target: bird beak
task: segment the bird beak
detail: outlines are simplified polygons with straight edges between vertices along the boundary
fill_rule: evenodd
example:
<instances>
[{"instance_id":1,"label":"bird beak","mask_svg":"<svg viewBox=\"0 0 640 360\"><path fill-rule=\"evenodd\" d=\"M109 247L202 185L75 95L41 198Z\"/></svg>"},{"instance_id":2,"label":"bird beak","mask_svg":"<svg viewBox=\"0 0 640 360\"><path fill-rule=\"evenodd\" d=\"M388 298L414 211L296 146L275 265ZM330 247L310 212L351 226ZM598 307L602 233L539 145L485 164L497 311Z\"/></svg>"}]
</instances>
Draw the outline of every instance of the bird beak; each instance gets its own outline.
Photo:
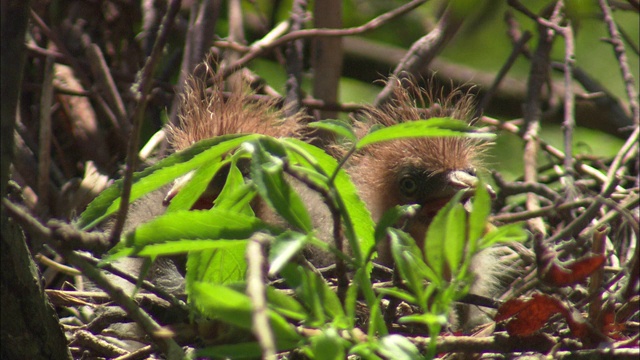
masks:
<instances>
[{"instance_id":1,"label":"bird beak","mask_svg":"<svg viewBox=\"0 0 640 360\"><path fill-rule=\"evenodd\" d=\"M433 216L453 198L458 192L463 192L463 196L461 200L464 203L468 203L468 201L474 194L479 182L477 177L464 171L454 170L444 175L442 187L435 195L422 204L422 208L428 216ZM495 199L496 194L490 185L486 184L485 186L487 191L492 199Z\"/></svg>"},{"instance_id":2,"label":"bird beak","mask_svg":"<svg viewBox=\"0 0 640 360\"><path fill-rule=\"evenodd\" d=\"M477 177L466 172L462 171L452 171L447 175L448 189L447 189L451 194L451 196L455 195L458 191L462 191L469 192L469 197L474 193L479 181ZM492 199L496 199L496 193L490 185L486 184L485 186L487 191Z\"/></svg>"}]
</instances>

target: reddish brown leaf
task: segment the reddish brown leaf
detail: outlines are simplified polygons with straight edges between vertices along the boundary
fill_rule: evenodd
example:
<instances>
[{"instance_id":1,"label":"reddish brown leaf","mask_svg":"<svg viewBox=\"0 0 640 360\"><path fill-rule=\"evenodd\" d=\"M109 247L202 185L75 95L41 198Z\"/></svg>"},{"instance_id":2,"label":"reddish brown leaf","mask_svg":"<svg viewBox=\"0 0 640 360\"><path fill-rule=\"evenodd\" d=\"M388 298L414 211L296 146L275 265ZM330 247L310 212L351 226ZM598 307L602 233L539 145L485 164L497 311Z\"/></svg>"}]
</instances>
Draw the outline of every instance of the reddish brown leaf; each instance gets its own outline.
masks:
<instances>
[{"instance_id":1,"label":"reddish brown leaf","mask_svg":"<svg viewBox=\"0 0 640 360\"><path fill-rule=\"evenodd\" d=\"M582 282L603 264L605 260L605 257L601 255L596 255L583 258L564 266L561 266L556 263L551 264L543 279L546 283L560 287L573 285Z\"/></svg>"},{"instance_id":2,"label":"reddish brown leaf","mask_svg":"<svg viewBox=\"0 0 640 360\"><path fill-rule=\"evenodd\" d=\"M615 313L612 311L608 311L603 314L602 327L602 333L616 340L623 340L622 332L626 329L625 323L616 323Z\"/></svg>"},{"instance_id":3,"label":"reddish brown leaf","mask_svg":"<svg viewBox=\"0 0 640 360\"><path fill-rule=\"evenodd\" d=\"M566 309L560 301L552 297L542 294L534 294L531 299L525 301L517 299L511 300L501 306L496 317L496 321L501 321L505 319L511 318L506 325L507 332L513 336L529 336L541 329L552 315L559 313L566 314Z\"/></svg>"}]
</instances>

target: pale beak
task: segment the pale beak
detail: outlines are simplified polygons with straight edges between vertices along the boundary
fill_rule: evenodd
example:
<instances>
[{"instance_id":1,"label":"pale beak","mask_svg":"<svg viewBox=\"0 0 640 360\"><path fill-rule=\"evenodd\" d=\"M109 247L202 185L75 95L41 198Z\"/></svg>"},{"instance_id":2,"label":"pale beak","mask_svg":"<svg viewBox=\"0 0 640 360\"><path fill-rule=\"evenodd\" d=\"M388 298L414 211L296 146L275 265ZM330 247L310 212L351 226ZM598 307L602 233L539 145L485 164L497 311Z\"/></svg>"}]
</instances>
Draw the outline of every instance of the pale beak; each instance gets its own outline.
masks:
<instances>
[{"instance_id":1,"label":"pale beak","mask_svg":"<svg viewBox=\"0 0 640 360\"><path fill-rule=\"evenodd\" d=\"M459 191L470 191L471 193L476 189L479 182L478 178L475 176L463 171L456 170L449 173L447 177L448 182L452 195ZM485 185L487 191L493 200L496 198L496 193L489 184Z\"/></svg>"}]
</instances>

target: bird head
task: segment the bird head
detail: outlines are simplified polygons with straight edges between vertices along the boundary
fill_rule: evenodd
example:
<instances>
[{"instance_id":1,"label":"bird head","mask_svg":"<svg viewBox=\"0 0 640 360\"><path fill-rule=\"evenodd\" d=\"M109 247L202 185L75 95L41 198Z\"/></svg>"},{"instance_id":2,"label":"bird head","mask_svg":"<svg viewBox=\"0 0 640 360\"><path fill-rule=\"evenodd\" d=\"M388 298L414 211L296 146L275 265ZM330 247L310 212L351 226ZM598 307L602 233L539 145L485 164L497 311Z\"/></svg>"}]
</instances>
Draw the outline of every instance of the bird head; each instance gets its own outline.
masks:
<instances>
[{"instance_id":1,"label":"bird head","mask_svg":"<svg viewBox=\"0 0 640 360\"><path fill-rule=\"evenodd\" d=\"M212 68L205 62L199 66L204 66L206 75L204 79L192 78L187 81L180 108L179 124L167 126L168 140L175 151L184 150L199 141L223 135L238 134L261 134L276 137L297 136L302 128L302 113L291 116L285 116L285 110L276 104L277 98L257 99L246 85L244 91L224 92L224 83L221 78L216 76ZM228 166L222 168L214 177L207 188L194 205L192 209L207 209L212 207L213 201L217 198L225 183L229 170ZM175 181L173 186L166 195L164 202L165 207L171 200L190 179L193 173L189 173ZM238 164L242 172L248 172L248 163L242 161Z\"/></svg>"},{"instance_id":2,"label":"bird head","mask_svg":"<svg viewBox=\"0 0 640 360\"><path fill-rule=\"evenodd\" d=\"M352 177L358 184L361 195L368 205L373 217L377 220L388 210L395 206L415 204L420 205L418 212L406 223L406 228L421 249L429 225L437 212L458 192L465 192L464 199L468 199L478 185L477 170L481 165L481 156L488 145L475 139L460 137L429 137L401 139L373 144L356 156L350 172ZM445 97L420 89L410 83L396 86L394 100L378 108L371 108L365 111L365 119L360 126L360 132L365 132L376 124L389 126L404 122L440 117L451 117L471 124L474 111L472 96L468 94L457 92ZM391 263L390 251L379 250L381 263Z\"/></svg>"}]
</instances>

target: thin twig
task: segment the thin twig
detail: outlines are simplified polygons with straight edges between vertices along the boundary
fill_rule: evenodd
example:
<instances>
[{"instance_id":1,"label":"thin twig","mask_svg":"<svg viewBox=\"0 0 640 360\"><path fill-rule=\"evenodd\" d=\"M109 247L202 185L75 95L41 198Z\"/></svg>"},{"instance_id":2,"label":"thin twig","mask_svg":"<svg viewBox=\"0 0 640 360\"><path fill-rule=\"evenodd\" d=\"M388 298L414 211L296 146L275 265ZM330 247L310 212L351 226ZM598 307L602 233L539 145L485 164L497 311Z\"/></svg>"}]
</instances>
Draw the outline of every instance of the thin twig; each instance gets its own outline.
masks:
<instances>
[{"instance_id":1,"label":"thin twig","mask_svg":"<svg viewBox=\"0 0 640 360\"><path fill-rule=\"evenodd\" d=\"M345 29L309 29L292 32L270 42L262 42L237 61L224 68L218 75L225 78L244 66L249 62L267 51L287 43L294 40L313 37L328 37L357 35L377 28L427 2L429 0L414 0L410 2L375 18L363 25L356 27Z\"/></svg>"},{"instance_id":2,"label":"thin twig","mask_svg":"<svg viewBox=\"0 0 640 360\"><path fill-rule=\"evenodd\" d=\"M265 247L267 240L265 235L259 233L252 236L247 246L246 252L247 264L247 286L246 291L248 296L251 300L252 308L252 317L253 331L261 347L263 359L276 359L276 349L275 338L269 322L266 294L266 290L264 282L265 277L264 270L266 264L265 253Z\"/></svg>"},{"instance_id":3,"label":"thin twig","mask_svg":"<svg viewBox=\"0 0 640 360\"><path fill-rule=\"evenodd\" d=\"M412 44L409 50L393 71L393 77L400 79L407 77L412 77L418 74L420 70L428 66L457 32L462 24L464 18L454 15L452 8L447 8L433 30ZM395 86L400 86L401 82L395 81L389 81L378 95L373 104L378 107L392 100Z\"/></svg>"},{"instance_id":4,"label":"thin twig","mask_svg":"<svg viewBox=\"0 0 640 360\"><path fill-rule=\"evenodd\" d=\"M609 40L614 47L615 56L617 58L624 82L627 95L633 116L634 122L636 125L640 125L640 105L638 101L638 95L635 89L635 81L632 73L629 67L625 47L612 15L611 8L606 0L598 0L608 30L611 38Z\"/></svg>"},{"instance_id":5,"label":"thin twig","mask_svg":"<svg viewBox=\"0 0 640 360\"><path fill-rule=\"evenodd\" d=\"M123 229L127 215L133 179L133 174L135 170L138 157L139 138L149 94L153 83L152 76L165 44L171 31L174 20L180 9L181 0L172 0L160 28L160 33L157 38L151 53L142 69L137 73L137 80L132 87L132 90L136 96L137 104L131 116L133 126L127 153L127 157L125 173L123 183L120 206L114 227L111 234L111 243L115 244L119 241L120 235Z\"/></svg>"},{"instance_id":6,"label":"thin twig","mask_svg":"<svg viewBox=\"0 0 640 360\"><path fill-rule=\"evenodd\" d=\"M527 42L531 39L532 33L526 30L514 45L511 53L508 58L499 71L490 87L486 92L479 104L477 108L476 117L479 117L483 111L487 106L496 92L502 81L515 62L519 55L522 54Z\"/></svg>"}]
</instances>

